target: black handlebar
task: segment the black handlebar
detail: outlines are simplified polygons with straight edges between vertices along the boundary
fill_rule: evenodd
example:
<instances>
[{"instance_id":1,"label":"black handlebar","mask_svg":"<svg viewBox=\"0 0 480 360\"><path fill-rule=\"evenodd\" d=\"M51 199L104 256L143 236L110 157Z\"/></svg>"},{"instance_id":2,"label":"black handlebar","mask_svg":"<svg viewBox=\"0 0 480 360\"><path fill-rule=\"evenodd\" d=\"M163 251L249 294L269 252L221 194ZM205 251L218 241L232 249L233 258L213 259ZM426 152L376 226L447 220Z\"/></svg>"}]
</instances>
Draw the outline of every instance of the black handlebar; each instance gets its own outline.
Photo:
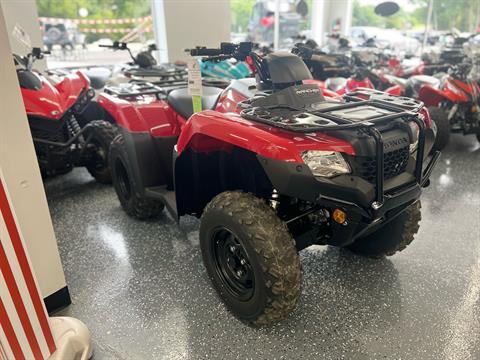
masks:
<instances>
[{"instance_id":1,"label":"black handlebar","mask_svg":"<svg viewBox=\"0 0 480 360\"><path fill-rule=\"evenodd\" d=\"M203 47L204 48L198 47L197 48L189 50L191 56L215 56L222 55L222 50L220 49L215 49Z\"/></svg>"},{"instance_id":2,"label":"black handlebar","mask_svg":"<svg viewBox=\"0 0 480 360\"><path fill-rule=\"evenodd\" d=\"M220 48L197 47L194 49L187 49L186 51L190 53L191 56L202 56L206 58L206 60L210 60L214 61L219 60L223 60L229 58L235 58L238 60L244 60L252 51L254 45L250 42L242 42L238 44L223 42L225 43L221 43Z\"/></svg>"},{"instance_id":3,"label":"black handlebar","mask_svg":"<svg viewBox=\"0 0 480 360\"><path fill-rule=\"evenodd\" d=\"M304 60L311 60L314 54L314 50L310 47L306 45L301 43L296 43L298 44L295 44L291 51L294 54L298 56Z\"/></svg>"},{"instance_id":4,"label":"black handlebar","mask_svg":"<svg viewBox=\"0 0 480 360\"><path fill-rule=\"evenodd\" d=\"M124 42L114 41L112 45L103 45L101 44L97 46L105 48L110 48L116 50L129 50L127 43Z\"/></svg>"}]
</instances>

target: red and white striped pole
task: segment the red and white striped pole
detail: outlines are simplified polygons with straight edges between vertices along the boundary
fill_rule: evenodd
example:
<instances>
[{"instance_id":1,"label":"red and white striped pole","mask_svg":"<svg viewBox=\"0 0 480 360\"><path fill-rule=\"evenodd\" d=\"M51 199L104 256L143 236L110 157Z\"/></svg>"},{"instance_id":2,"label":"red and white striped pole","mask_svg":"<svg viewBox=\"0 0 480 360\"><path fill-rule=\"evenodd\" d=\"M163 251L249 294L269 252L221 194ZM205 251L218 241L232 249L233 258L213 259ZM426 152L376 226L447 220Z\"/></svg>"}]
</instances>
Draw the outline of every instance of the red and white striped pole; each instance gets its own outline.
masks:
<instances>
[{"instance_id":1,"label":"red and white striped pole","mask_svg":"<svg viewBox=\"0 0 480 360\"><path fill-rule=\"evenodd\" d=\"M0 179L0 208L1 212L0 227L0 268L1 272L0 291L0 319L2 330L0 337L3 350L8 359L47 359L55 352L56 346L50 326L47 313L42 299L16 222L5 187L3 175Z\"/></svg>"},{"instance_id":2,"label":"red and white striped pole","mask_svg":"<svg viewBox=\"0 0 480 360\"><path fill-rule=\"evenodd\" d=\"M68 318L49 318L44 304L40 294L38 286L15 215L2 173L0 168L0 317L0 359L29 359L40 360L52 358L61 359L67 359L71 356L82 359L87 359L91 356L90 337L85 325L77 320ZM68 332L64 331L68 328Z\"/></svg>"},{"instance_id":3,"label":"red and white striped pole","mask_svg":"<svg viewBox=\"0 0 480 360\"><path fill-rule=\"evenodd\" d=\"M63 273L59 274L61 266L52 232L45 222L50 221L37 163L16 73L12 59L12 55L4 13L5 2L0 1L0 76L2 82L0 89L0 108L2 112L2 119L0 123L0 360L18 359L22 360L53 359L57 360L86 359L91 355L90 335L85 325L76 319L57 317L49 318L47 314L38 284L25 243L28 240L36 260L46 260L39 263L42 285L48 285L48 290L52 290L51 285L64 284ZM19 17L19 13L12 12L14 21ZM35 1L29 0L28 3L35 8Z\"/></svg>"}]
</instances>

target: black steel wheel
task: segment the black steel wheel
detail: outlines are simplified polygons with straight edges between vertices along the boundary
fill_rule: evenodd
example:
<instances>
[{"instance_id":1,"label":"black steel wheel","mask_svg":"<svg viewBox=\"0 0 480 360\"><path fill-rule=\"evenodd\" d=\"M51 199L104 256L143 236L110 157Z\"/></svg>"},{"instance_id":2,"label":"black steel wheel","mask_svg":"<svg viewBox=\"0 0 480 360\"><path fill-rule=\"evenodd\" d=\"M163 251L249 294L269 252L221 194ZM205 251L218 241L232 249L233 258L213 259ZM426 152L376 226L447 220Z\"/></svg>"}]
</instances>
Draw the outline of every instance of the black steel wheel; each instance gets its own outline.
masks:
<instances>
[{"instance_id":1,"label":"black steel wheel","mask_svg":"<svg viewBox=\"0 0 480 360\"><path fill-rule=\"evenodd\" d=\"M117 158L113 165L115 169L116 175L116 181L119 193L121 197L127 200L131 198L132 192L130 181L126 170L124 165L121 160Z\"/></svg>"},{"instance_id":2,"label":"black steel wheel","mask_svg":"<svg viewBox=\"0 0 480 360\"><path fill-rule=\"evenodd\" d=\"M215 269L218 277L222 281L225 288L232 295L243 301L249 300L253 295L255 283L255 275L252 267L248 259L245 249L236 236L229 230L223 227L219 227L213 234L213 238L211 243Z\"/></svg>"},{"instance_id":3,"label":"black steel wheel","mask_svg":"<svg viewBox=\"0 0 480 360\"><path fill-rule=\"evenodd\" d=\"M201 220L200 231L200 245L205 266L215 288L227 307L236 317L250 325L257 326L269 325L285 319L297 304L301 291L301 265L294 241L285 224L265 202L251 194L235 191L222 193L213 198L204 210Z\"/></svg>"}]
</instances>

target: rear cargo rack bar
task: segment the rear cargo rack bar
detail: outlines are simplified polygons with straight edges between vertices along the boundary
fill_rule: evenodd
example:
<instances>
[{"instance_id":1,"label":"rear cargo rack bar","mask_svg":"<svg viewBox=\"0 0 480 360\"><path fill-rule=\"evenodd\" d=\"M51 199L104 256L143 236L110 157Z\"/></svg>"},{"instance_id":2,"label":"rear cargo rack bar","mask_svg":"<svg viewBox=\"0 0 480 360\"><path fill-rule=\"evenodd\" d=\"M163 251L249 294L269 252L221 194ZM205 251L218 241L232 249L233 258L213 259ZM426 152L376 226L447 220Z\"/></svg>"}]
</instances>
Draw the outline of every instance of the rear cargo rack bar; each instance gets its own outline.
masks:
<instances>
[{"instance_id":1,"label":"rear cargo rack bar","mask_svg":"<svg viewBox=\"0 0 480 360\"><path fill-rule=\"evenodd\" d=\"M139 79L133 79L121 86L108 86L104 88L105 93L122 98L146 95L155 95L160 99L164 98L173 90L181 88L186 88L188 85L188 79L167 79L147 82L147 81ZM225 88L229 83L220 79L212 78L207 78L202 81L204 86L211 86Z\"/></svg>"},{"instance_id":2,"label":"rear cargo rack bar","mask_svg":"<svg viewBox=\"0 0 480 360\"><path fill-rule=\"evenodd\" d=\"M105 87L105 93L119 97L132 97L146 95L154 95L159 96L159 94L166 95L165 89L155 85L149 82L136 82L123 84L126 86L109 86Z\"/></svg>"}]
</instances>

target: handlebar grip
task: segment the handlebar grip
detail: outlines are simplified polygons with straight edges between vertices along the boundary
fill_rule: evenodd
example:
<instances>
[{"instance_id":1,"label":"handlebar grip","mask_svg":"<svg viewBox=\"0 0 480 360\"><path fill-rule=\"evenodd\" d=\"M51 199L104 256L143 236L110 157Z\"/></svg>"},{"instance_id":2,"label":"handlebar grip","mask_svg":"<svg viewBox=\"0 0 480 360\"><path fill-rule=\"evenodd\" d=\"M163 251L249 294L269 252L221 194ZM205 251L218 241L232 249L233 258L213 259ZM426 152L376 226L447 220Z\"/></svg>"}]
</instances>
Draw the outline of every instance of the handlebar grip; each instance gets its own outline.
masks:
<instances>
[{"instance_id":1,"label":"handlebar grip","mask_svg":"<svg viewBox=\"0 0 480 360\"><path fill-rule=\"evenodd\" d=\"M222 55L222 50L220 49L200 48L196 48L198 49L191 49L190 51L190 55L193 56L215 56Z\"/></svg>"},{"instance_id":2,"label":"handlebar grip","mask_svg":"<svg viewBox=\"0 0 480 360\"><path fill-rule=\"evenodd\" d=\"M114 48L114 46L112 45L104 45L100 44L97 46L107 48Z\"/></svg>"}]
</instances>

